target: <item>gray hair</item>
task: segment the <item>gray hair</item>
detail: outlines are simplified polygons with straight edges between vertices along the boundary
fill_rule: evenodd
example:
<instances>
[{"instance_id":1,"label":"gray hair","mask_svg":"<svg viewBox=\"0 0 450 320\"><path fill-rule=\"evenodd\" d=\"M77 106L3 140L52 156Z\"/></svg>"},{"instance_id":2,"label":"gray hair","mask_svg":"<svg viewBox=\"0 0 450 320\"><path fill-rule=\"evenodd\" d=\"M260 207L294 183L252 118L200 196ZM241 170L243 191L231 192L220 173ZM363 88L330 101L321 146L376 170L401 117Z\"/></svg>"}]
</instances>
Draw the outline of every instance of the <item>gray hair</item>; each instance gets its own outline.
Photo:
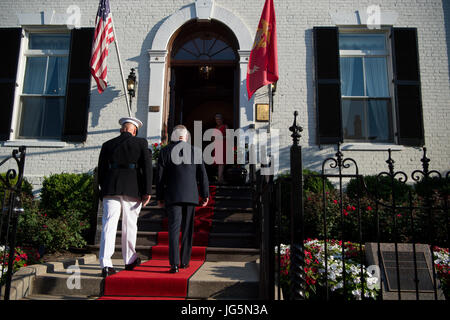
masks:
<instances>
[{"instance_id":1,"label":"gray hair","mask_svg":"<svg viewBox=\"0 0 450 320\"><path fill-rule=\"evenodd\" d=\"M189 133L187 129L184 125L178 125L176 126L175 126L173 131L171 135L171 140L172 142L176 142L181 140L186 137L186 141L189 137Z\"/></svg>"}]
</instances>

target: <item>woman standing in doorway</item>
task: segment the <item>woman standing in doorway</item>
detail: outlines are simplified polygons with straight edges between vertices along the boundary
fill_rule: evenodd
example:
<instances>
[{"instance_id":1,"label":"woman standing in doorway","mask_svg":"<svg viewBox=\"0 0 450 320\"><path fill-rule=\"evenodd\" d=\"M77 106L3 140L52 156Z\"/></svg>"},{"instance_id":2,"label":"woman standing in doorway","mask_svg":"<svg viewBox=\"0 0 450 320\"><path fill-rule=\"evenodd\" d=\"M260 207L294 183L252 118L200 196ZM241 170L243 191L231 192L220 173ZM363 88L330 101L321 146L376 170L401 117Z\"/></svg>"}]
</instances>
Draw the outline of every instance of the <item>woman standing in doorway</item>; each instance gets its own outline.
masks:
<instances>
[{"instance_id":1,"label":"woman standing in doorway","mask_svg":"<svg viewBox=\"0 0 450 320\"><path fill-rule=\"evenodd\" d=\"M218 113L215 116L216 125L216 129L218 129L222 134L223 139L222 140L222 145L223 143L222 150L222 161L214 162L217 164L218 170L218 183L224 183L223 175L225 166L226 158L226 139L225 141L226 133L226 129L228 129L228 127L224 122L222 114ZM220 157L220 154L218 154L218 157Z\"/></svg>"}]
</instances>

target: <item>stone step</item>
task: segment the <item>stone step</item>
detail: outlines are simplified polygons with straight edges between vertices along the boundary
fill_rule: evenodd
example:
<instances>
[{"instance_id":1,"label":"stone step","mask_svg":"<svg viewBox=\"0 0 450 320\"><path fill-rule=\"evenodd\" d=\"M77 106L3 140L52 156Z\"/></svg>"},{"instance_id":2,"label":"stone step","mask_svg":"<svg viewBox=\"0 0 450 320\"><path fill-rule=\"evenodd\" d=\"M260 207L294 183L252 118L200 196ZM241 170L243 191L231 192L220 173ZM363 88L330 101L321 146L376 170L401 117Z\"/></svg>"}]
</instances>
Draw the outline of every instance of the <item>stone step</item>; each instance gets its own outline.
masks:
<instances>
[{"instance_id":1,"label":"stone step","mask_svg":"<svg viewBox=\"0 0 450 320\"><path fill-rule=\"evenodd\" d=\"M259 257L259 249L250 247L246 248L226 247L211 247L206 247L206 261L242 261L240 262L256 261ZM151 246L147 245L136 245L136 251L141 258L145 260L151 259ZM122 259L121 245L115 244L115 251L113 255L114 259ZM88 248L94 253L98 256L100 245L89 245Z\"/></svg>"},{"instance_id":2,"label":"stone step","mask_svg":"<svg viewBox=\"0 0 450 320\"><path fill-rule=\"evenodd\" d=\"M255 228L253 222L253 216L250 214L243 213L245 214L223 214L212 219L212 230L219 230L216 232L235 232L239 233L244 232L252 232ZM147 219L145 218L138 220L138 230L141 231L153 232L157 232L162 230L162 218L152 217ZM118 230L121 231L121 221L118 226Z\"/></svg>"},{"instance_id":3,"label":"stone step","mask_svg":"<svg viewBox=\"0 0 450 320\"><path fill-rule=\"evenodd\" d=\"M257 262L244 262L222 261L220 262L205 262L194 274L189 280L187 296L188 299L257 299L259 290L259 266ZM64 268L56 268L39 275L35 278L30 295L26 296L23 300L49 300L55 297L64 300L73 300L94 299L101 296L104 280L101 276L101 270L98 260L83 264L77 265L79 272L79 287L74 279L74 272ZM124 269L123 261L119 260L113 260L114 267L118 272Z\"/></svg>"},{"instance_id":4,"label":"stone step","mask_svg":"<svg viewBox=\"0 0 450 320\"><path fill-rule=\"evenodd\" d=\"M221 232L214 230L210 233L209 240L209 246L214 247L232 247L251 248L256 247L255 239L256 237L254 233L250 232ZM152 246L158 244L158 232L138 231L137 235L136 244L138 246ZM116 246L121 244L122 231L117 231L116 240Z\"/></svg>"},{"instance_id":5,"label":"stone step","mask_svg":"<svg viewBox=\"0 0 450 320\"><path fill-rule=\"evenodd\" d=\"M245 230L249 231L253 222L253 212L247 208L221 208L216 210L212 219L212 223L213 229L216 225L221 227L220 232L227 231L233 232L235 230L239 232L241 230ZM161 210L157 211L149 211L141 213L138 219L138 230L143 231L156 232L161 230L163 219L166 218L166 213ZM122 226L122 219L120 218L118 225L118 230L121 230Z\"/></svg>"},{"instance_id":6,"label":"stone step","mask_svg":"<svg viewBox=\"0 0 450 320\"><path fill-rule=\"evenodd\" d=\"M257 246L256 242L256 238L255 234L251 233L210 233L208 247L218 247L237 248L235 247L244 248L254 248Z\"/></svg>"},{"instance_id":7,"label":"stone step","mask_svg":"<svg viewBox=\"0 0 450 320\"><path fill-rule=\"evenodd\" d=\"M157 244L157 238L158 232L144 231L137 231L136 245L143 246L152 246ZM122 231L118 230L116 236L116 245L121 245L121 243Z\"/></svg>"}]
</instances>

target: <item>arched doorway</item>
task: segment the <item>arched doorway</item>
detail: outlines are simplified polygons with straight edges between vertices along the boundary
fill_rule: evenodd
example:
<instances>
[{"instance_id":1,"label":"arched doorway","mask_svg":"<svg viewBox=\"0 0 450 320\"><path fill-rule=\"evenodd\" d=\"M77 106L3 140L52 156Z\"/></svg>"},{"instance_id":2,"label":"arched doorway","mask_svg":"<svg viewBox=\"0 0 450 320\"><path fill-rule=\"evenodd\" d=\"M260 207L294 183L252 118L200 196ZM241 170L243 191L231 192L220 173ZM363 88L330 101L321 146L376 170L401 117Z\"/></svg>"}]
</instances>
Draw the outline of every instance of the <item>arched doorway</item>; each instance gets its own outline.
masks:
<instances>
[{"instance_id":1,"label":"arched doorway","mask_svg":"<svg viewBox=\"0 0 450 320\"><path fill-rule=\"evenodd\" d=\"M194 121L202 121L203 132L208 129L215 127L214 115L221 112L229 128L239 127L239 71L238 66L239 58L238 51L239 47L238 42L232 31L224 24L215 20L207 22L199 22L194 20L183 25L173 36L169 46L167 80L168 93L164 108L163 125L166 129L166 138L170 135L174 126L178 124L184 124L193 135L194 129Z\"/></svg>"}]
</instances>

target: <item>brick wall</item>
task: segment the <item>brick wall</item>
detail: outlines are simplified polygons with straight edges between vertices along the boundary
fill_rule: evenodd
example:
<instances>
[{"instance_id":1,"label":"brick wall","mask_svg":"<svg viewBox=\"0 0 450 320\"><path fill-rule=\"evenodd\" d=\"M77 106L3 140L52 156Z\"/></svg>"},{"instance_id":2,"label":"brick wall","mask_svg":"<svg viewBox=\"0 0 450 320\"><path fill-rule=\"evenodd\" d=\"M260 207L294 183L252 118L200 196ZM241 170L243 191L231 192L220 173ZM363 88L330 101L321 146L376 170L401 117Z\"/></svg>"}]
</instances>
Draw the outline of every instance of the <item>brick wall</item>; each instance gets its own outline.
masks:
<instances>
[{"instance_id":1,"label":"brick wall","mask_svg":"<svg viewBox=\"0 0 450 320\"><path fill-rule=\"evenodd\" d=\"M425 137L432 168L442 171L450 169L449 132L450 127L449 43L450 5L444 5L442 0L418 0L414 1L392 0L372 1L342 0L338 1L320 0L313 1L285 0L275 0L277 22L279 65L280 78L275 99L272 128L280 130L281 155L280 164L283 170L289 166L288 157L291 140L288 128L292 123L294 110L298 110L300 123L304 129L301 140L304 153L304 166L319 171L323 159L334 154L335 147L316 145L316 113L314 101L312 30L313 26L329 26L334 24L330 15L339 12L353 13L357 10L364 12L369 5L379 4L382 12L394 12L399 15L395 26L416 27L418 31ZM93 80L90 105L87 142L80 144L69 143L60 148L28 147L25 174L38 188L44 175L63 172L87 172L96 166L101 144L118 134L118 118L127 115L125 99L115 50L113 44L110 48L108 71L109 87L102 95L98 94ZM133 100L132 113L139 118L147 120L149 77L149 58L147 52L158 29L165 19L179 9L193 2L180 0L166 1L111 0L111 9L113 13L125 77L131 68L135 68L138 76L137 98ZM27 1L0 1L0 27L18 27L17 13L37 13L54 10L56 14L64 14L70 5L77 5L81 10L81 26L93 26L98 2L93 0ZM242 0L215 0L216 4L229 10L241 19L254 35L264 2L260 0L247 0L244 7ZM387 151L344 151L344 155L353 158L358 162L360 173L369 174L386 169ZM401 146L393 155L397 169L410 172L420 167L421 150ZM257 92L255 102L268 102L267 91L265 87ZM11 153L12 147L1 146L0 158ZM147 122L139 135L145 135L147 126L161 125Z\"/></svg>"}]
</instances>

